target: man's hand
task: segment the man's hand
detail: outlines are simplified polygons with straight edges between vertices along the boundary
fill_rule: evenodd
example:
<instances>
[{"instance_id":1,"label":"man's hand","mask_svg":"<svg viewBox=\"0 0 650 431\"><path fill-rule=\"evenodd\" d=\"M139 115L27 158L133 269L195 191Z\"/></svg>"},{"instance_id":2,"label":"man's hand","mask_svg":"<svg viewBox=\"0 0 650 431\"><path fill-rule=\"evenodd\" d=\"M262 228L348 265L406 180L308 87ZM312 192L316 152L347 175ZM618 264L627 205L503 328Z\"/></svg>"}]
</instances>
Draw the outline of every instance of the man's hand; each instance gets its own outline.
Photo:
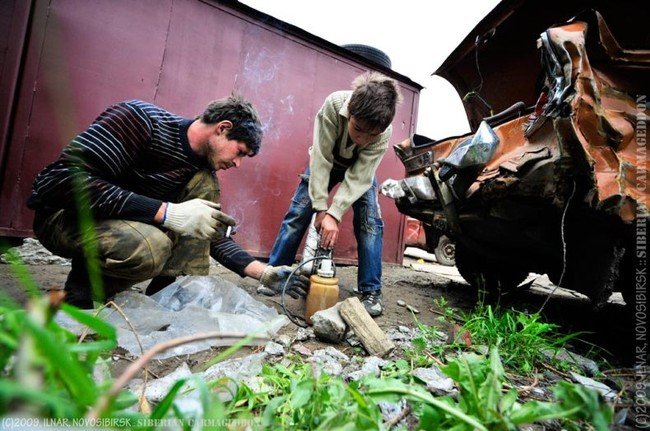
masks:
<instances>
[{"instance_id":1,"label":"man's hand","mask_svg":"<svg viewBox=\"0 0 650 431\"><path fill-rule=\"evenodd\" d=\"M338 239L339 230L338 226L339 222L332 216L323 211L318 213L316 217L315 224L316 230L320 232L321 238L320 246L329 250L334 247Z\"/></svg>"},{"instance_id":2,"label":"man's hand","mask_svg":"<svg viewBox=\"0 0 650 431\"><path fill-rule=\"evenodd\" d=\"M226 226L235 226L236 222L232 217L220 211L220 205L214 202L201 199L193 199L188 201L177 204L171 203L167 203L165 214L162 225L167 228L182 235L191 236L195 238L208 240L216 237L219 232L222 236Z\"/></svg>"},{"instance_id":3,"label":"man's hand","mask_svg":"<svg viewBox=\"0 0 650 431\"><path fill-rule=\"evenodd\" d=\"M276 267L268 265L264 270L260 279L261 284L273 290L276 294L281 293L284 285L292 272L292 268L288 266L280 266ZM306 296L309 282L308 278L298 273L295 273L285 292L294 298L302 297Z\"/></svg>"}]
</instances>

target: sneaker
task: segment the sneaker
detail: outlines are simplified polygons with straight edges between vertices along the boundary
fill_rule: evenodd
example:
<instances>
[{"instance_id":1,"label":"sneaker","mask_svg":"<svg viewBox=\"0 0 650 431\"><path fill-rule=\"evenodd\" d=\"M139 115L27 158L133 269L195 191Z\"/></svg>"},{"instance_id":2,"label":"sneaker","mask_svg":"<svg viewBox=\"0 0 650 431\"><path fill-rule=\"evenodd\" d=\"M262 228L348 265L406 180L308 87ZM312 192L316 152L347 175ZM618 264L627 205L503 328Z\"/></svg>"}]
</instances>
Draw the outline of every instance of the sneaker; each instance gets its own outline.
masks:
<instances>
[{"instance_id":1,"label":"sneaker","mask_svg":"<svg viewBox=\"0 0 650 431\"><path fill-rule=\"evenodd\" d=\"M260 284L257 289L257 293L260 294L268 296L275 296L276 294L276 292L270 288L262 284Z\"/></svg>"},{"instance_id":2,"label":"sneaker","mask_svg":"<svg viewBox=\"0 0 650 431\"><path fill-rule=\"evenodd\" d=\"M376 317L382 314L383 310L382 295L380 290L364 293L362 295L361 302L366 310L372 317Z\"/></svg>"}]
</instances>

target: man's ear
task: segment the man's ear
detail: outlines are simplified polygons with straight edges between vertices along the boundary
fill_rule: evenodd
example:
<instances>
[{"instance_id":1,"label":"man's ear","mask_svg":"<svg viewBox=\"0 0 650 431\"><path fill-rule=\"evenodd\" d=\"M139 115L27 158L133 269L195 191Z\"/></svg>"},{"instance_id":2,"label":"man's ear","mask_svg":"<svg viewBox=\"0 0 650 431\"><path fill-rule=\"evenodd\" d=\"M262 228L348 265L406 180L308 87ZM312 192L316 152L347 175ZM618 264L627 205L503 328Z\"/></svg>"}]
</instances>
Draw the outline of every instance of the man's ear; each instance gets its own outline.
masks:
<instances>
[{"instance_id":1,"label":"man's ear","mask_svg":"<svg viewBox=\"0 0 650 431\"><path fill-rule=\"evenodd\" d=\"M224 120L217 123L216 128L216 133L220 135L221 134L226 133L226 135L231 128L232 130L233 124L231 121L228 120Z\"/></svg>"}]
</instances>

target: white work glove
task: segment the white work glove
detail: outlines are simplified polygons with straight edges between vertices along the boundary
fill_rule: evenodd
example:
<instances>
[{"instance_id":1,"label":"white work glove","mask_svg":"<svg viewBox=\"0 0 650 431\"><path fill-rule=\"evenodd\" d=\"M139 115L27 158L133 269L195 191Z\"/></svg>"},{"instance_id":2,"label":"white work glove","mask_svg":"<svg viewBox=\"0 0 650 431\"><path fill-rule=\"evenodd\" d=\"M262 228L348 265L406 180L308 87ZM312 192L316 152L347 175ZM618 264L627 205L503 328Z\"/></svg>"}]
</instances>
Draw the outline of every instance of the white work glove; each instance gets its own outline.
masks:
<instances>
[{"instance_id":1,"label":"white work glove","mask_svg":"<svg viewBox=\"0 0 650 431\"><path fill-rule=\"evenodd\" d=\"M283 287L290 275L293 269L288 266L278 266L276 267L268 265L264 270L260 279L261 284L271 289L276 294L281 293ZM302 297L306 296L309 283L309 279L296 271L285 291L288 294L294 298ZM271 293L261 292L268 295Z\"/></svg>"},{"instance_id":2,"label":"white work glove","mask_svg":"<svg viewBox=\"0 0 650 431\"><path fill-rule=\"evenodd\" d=\"M167 228L182 235L206 240L215 238L219 232L222 236L227 226L235 226L236 222L232 217L220 211L220 205L214 202L209 201L197 198L177 204L171 203L167 203L162 225Z\"/></svg>"}]
</instances>

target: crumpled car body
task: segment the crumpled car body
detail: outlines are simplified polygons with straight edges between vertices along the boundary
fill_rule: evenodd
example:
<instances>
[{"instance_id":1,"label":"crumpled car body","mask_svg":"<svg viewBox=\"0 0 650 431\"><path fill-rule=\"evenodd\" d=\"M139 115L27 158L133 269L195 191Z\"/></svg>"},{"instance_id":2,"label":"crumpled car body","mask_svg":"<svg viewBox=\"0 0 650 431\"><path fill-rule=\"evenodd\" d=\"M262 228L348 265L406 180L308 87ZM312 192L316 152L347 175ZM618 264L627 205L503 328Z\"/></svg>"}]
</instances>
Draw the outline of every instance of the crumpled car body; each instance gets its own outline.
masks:
<instances>
[{"instance_id":1,"label":"crumpled car body","mask_svg":"<svg viewBox=\"0 0 650 431\"><path fill-rule=\"evenodd\" d=\"M406 179L385 181L381 192L393 198L401 212L424 222L432 236L446 234L456 242L456 264L461 274L470 284L490 290L510 290L522 282L529 272L546 273L554 283L587 294L597 307L605 303L613 291L621 291L628 299L633 292L635 228L648 220L648 204L646 152L646 120L650 112L643 90L650 78L650 50L621 48L598 11L589 11L566 23L548 28L536 41L541 57L541 73L538 77L539 95L534 107L518 102L500 114L484 119L472 134L435 141L416 135L394 147L406 170Z\"/></svg>"}]
</instances>

